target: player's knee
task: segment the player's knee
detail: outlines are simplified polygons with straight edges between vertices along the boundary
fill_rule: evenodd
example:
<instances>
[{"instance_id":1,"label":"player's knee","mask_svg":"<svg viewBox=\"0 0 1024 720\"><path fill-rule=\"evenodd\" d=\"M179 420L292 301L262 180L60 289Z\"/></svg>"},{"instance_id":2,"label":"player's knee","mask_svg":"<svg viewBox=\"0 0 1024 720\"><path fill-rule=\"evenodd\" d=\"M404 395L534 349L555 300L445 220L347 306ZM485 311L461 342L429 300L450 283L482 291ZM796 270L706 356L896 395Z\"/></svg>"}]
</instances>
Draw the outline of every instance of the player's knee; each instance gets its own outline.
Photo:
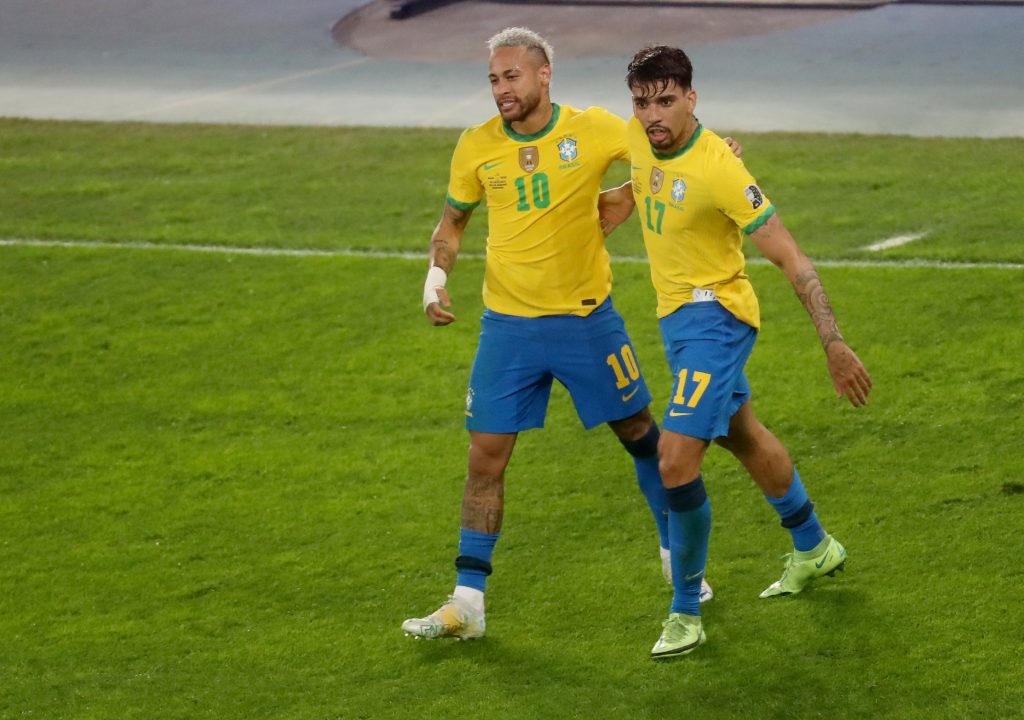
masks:
<instances>
[{"instance_id":1,"label":"player's knee","mask_svg":"<svg viewBox=\"0 0 1024 720\"><path fill-rule=\"evenodd\" d=\"M634 457L643 458L657 455L660 436L660 431L656 423L651 421L643 435L635 439L628 440L620 436L620 441L628 453Z\"/></svg>"},{"instance_id":2,"label":"player's knee","mask_svg":"<svg viewBox=\"0 0 1024 720\"><path fill-rule=\"evenodd\" d=\"M767 450L774 437L760 421L753 419L746 422L731 424L728 436L719 438L715 441L740 459L762 453Z\"/></svg>"},{"instance_id":3,"label":"player's knee","mask_svg":"<svg viewBox=\"0 0 1024 720\"><path fill-rule=\"evenodd\" d=\"M498 443L475 440L471 444L469 452L469 470L470 474L489 476L502 476L510 458L511 448L504 443Z\"/></svg>"},{"instance_id":4,"label":"player's knee","mask_svg":"<svg viewBox=\"0 0 1024 720\"><path fill-rule=\"evenodd\" d=\"M700 473L700 459L687 456L676 455L672 457L660 457L659 462L659 472L667 486L674 486L692 481Z\"/></svg>"},{"instance_id":5,"label":"player's knee","mask_svg":"<svg viewBox=\"0 0 1024 720\"><path fill-rule=\"evenodd\" d=\"M471 453L468 465L468 472L470 476L493 477L503 477L505 469L507 465L507 458L495 455L488 455L480 453Z\"/></svg>"},{"instance_id":6,"label":"player's knee","mask_svg":"<svg viewBox=\"0 0 1024 720\"><path fill-rule=\"evenodd\" d=\"M651 426L657 426L647 407L627 418L609 422L609 427L623 443L640 440L650 432Z\"/></svg>"}]
</instances>

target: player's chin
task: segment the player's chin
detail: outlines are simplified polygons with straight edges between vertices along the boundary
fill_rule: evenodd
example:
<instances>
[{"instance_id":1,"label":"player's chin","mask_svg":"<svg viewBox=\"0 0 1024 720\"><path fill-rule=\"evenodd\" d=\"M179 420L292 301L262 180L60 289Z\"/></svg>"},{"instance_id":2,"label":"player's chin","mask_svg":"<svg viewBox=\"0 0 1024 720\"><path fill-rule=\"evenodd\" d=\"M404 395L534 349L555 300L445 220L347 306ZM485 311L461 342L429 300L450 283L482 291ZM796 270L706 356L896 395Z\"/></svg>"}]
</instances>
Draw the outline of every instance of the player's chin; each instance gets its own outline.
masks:
<instances>
[{"instance_id":1,"label":"player's chin","mask_svg":"<svg viewBox=\"0 0 1024 720\"><path fill-rule=\"evenodd\" d=\"M512 122L516 122L524 119L524 114L519 109L517 105L510 109L499 109L499 113L504 121L511 123Z\"/></svg>"},{"instance_id":2,"label":"player's chin","mask_svg":"<svg viewBox=\"0 0 1024 720\"><path fill-rule=\"evenodd\" d=\"M672 138L667 134L658 133L652 134L648 133L649 142L652 147L658 150L670 149L672 145Z\"/></svg>"}]
</instances>

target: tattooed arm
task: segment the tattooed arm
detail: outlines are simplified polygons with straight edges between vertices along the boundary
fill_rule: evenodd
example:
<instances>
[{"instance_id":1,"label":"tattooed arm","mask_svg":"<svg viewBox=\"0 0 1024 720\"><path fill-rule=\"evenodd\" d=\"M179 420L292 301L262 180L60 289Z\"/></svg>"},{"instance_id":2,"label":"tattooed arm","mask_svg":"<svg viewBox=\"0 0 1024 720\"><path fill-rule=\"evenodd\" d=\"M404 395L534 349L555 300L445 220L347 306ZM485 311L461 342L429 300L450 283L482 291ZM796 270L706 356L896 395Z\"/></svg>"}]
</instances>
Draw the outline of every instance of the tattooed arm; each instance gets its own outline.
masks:
<instances>
[{"instance_id":1,"label":"tattooed arm","mask_svg":"<svg viewBox=\"0 0 1024 720\"><path fill-rule=\"evenodd\" d=\"M838 397L846 396L853 406L865 405L872 386L870 377L858 357L845 341L838 327L830 302L815 268L799 247L776 213L760 228L749 236L764 255L784 272L812 320L826 355L829 372Z\"/></svg>"},{"instance_id":2,"label":"tattooed arm","mask_svg":"<svg viewBox=\"0 0 1024 720\"><path fill-rule=\"evenodd\" d=\"M429 258L430 268L424 290L424 309L428 318L433 325L446 325L456 321L454 314L445 309L451 306L450 298L444 286L448 275L453 268L461 245L461 240L472 211L459 209L446 202L441 218L432 235Z\"/></svg>"}]
</instances>

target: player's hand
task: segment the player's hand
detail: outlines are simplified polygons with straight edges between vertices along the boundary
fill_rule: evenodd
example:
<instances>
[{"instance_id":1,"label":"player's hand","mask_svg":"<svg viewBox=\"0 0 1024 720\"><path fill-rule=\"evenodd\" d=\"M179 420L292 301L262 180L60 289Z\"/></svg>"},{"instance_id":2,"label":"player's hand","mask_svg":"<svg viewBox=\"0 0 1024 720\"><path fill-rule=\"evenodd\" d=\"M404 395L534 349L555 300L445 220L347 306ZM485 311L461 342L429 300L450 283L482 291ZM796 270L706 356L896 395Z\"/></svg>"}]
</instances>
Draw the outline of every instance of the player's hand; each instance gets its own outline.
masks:
<instances>
[{"instance_id":1,"label":"player's hand","mask_svg":"<svg viewBox=\"0 0 1024 720\"><path fill-rule=\"evenodd\" d=\"M724 141L737 158L742 157L743 148L736 140L731 137L725 137Z\"/></svg>"},{"instance_id":2,"label":"player's hand","mask_svg":"<svg viewBox=\"0 0 1024 720\"><path fill-rule=\"evenodd\" d=\"M856 407L866 405L868 401L868 396L872 387L872 381L861 361L851 348L844 341L835 341L828 345L826 352L828 368L835 389L838 397L846 396L850 403Z\"/></svg>"},{"instance_id":3,"label":"player's hand","mask_svg":"<svg viewBox=\"0 0 1024 720\"><path fill-rule=\"evenodd\" d=\"M437 288L437 295L440 303L430 303L425 310L428 319L435 326L441 326L450 324L456 320L454 314L444 309L452 306L447 291L443 288Z\"/></svg>"},{"instance_id":4,"label":"player's hand","mask_svg":"<svg viewBox=\"0 0 1024 720\"><path fill-rule=\"evenodd\" d=\"M601 192L599 196L598 207L601 228L605 237L611 234L615 229L629 218L635 208L635 203L630 182L622 186Z\"/></svg>"}]
</instances>

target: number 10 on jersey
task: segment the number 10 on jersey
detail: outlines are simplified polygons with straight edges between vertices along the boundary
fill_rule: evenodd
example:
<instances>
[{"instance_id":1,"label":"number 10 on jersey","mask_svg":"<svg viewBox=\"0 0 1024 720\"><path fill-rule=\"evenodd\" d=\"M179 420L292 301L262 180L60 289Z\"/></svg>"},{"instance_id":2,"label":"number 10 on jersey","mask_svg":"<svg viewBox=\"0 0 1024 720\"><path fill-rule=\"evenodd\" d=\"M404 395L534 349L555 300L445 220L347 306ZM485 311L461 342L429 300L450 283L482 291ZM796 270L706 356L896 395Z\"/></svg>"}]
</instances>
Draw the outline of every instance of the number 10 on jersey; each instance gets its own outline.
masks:
<instances>
[{"instance_id":1,"label":"number 10 on jersey","mask_svg":"<svg viewBox=\"0 0 1024 720\"><path fill-rule=\"evenodd\" d=\"M529 176L533 203L533 207L541 209L547 208L550 204L550 195L548 177L545 173L536 173ZM517 210L524 213L531 209L526 187L526 177L520 177L515 180L515 185L518 191L518 201Z\"/></svg>"}]
</instances>

